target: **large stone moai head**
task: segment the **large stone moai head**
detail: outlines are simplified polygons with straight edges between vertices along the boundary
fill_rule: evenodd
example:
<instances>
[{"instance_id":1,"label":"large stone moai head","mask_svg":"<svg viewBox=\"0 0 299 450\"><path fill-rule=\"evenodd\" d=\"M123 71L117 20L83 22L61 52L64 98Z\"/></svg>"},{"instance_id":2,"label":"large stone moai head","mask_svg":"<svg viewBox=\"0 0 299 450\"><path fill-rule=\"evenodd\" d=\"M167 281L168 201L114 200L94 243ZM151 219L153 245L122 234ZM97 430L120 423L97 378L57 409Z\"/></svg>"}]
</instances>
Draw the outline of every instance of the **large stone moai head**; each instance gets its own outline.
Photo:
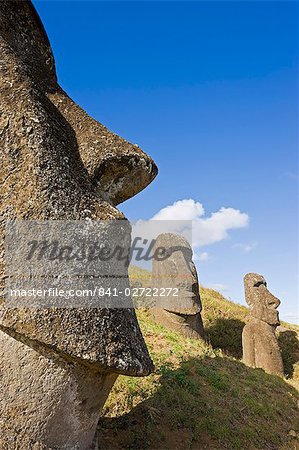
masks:
<instances>
[{"instance_id":1,"label":"large stone moai head","mask_svg":"<svg viewBox=\"0 0 299 450\"><path fill-rule=\"evenodd\" d=\"M158 290L159 298L155 302L155 306L152 310L156 319L165 325L183 333L186 337L202 338L204 333L201 315L202 306L200 296L198 278L196 268L192 260L193 253L190 245L186 239L179 235L171 233L163 233L157 237L154 249L154 253L157 251L163 253L163 258L153 258L152 276L153 280L152 284ZM170 295L166 294L170 288Z\"/></svg>"},{"instance_id":2,"label":"large stone moai head","mask_svg":"<svg viewBox=\"0 0 299 450\"><path fill-rule=\"evenodd\" d=\"M280 322L279 321L279 315L277 309L280 304L280 300L275 297L267 288L267 284L265 278L261 275L253 273L249 273L245 275L244 280L245 296L247 304L250 306L250 312L251 316L261 320L271 325L278 326Z\"/></svg>"},{"instance_id":3,"label":"large stone moai head","mask_svg":"<svg viewBox=\"0 0 299 450\"><path fill-rule=\"evenodd\" d=\"M0 266L1 288L5 278L4 249L4 233L6 221L27 220L92 220L115 221L125 218L116 205L135 195L147 186L158 173L154 161L138 147L121 138L90 117L68 97L58 84L53 54L43 26L31 2L26 0L12 1L0 1L0 98L1 205L0 240ZM135 376L148 375L153 367L133 309L61 308L52 309L9 308L3 297L0 302L0 416L0 434L8 448L49 448L90 448L100 410L118 373ZM130 245L130 228L128 225L119 239Z\"/></svg>"},{"instance_id":4,"label":"large stone moai head","mask_svg":"<svg viewBox=\"0 0 299 450\"><path fill-rule=\"evenodd\" d=\"M245 297L250 309L250 314L248 323L244 327L242 336L243 354L243 359L246 364L252 367L262 368L267 372L274 375L283 376L283 366L282 359L275 331L276 327L280 324L277 309L281 302L272 294L268 290L265 278L261 275L253 273L249 273L244 277Z\"/></svg>"}]
</instances>

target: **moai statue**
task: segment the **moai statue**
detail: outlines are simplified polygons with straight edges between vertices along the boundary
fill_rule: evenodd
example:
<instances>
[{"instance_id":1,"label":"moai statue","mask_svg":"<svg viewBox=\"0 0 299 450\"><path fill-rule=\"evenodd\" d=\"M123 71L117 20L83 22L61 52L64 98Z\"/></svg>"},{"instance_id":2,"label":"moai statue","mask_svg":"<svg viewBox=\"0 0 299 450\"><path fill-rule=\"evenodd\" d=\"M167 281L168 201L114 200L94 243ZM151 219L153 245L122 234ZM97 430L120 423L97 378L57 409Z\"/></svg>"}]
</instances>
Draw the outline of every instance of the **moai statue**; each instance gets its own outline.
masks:
<instances>
[{"instance_id":1,"label":"moai statue","mask_svg":"<svg viewBox=\"0 0 299 450\"><path fill-rule=\"evenodd\" d=\"M117 204L135 195L149 184L158 173L154 161L136 146L119 137L91 118L67 96L58 84L52 51L43 26L31 1L0 1L0 131L1 173L0 272L2 289L5 281L4 235L5 225L8 221L27 220L49 221L54 220L115 221L126 218L116 208ZM101 409L118 375L145 376L154 369L138 324L134 310L130 308L10 308L4 295L0 302L0 448L4 450L71 449L87 450L96 447L96 428ZM125 238L130 241L130 233Z\"/></svg>"},{"instance_id":2,"label":"moai statue","mask_svg":"<svg viewBox=\"0 0 299 450\"><path fill-rule=\"evenodd\" d=\"M204 330L201 315L202 308L199 290L198 278L196 269L192 259L193 252L191 247L187 240L179 235L171 233L163 233L157 237L153 251L161 254L165 252L165 257L159 258L154 257L152 271L153 301L155 306L151 308L151 312L155 320L168 328L176 331L189 338L200 339L204 339Z\"/></svg>"},{"instance_id":3,"label":"moai statue","mask_svg":"<svg viewBox=\"0 0 299 450\"><path fill-rule=\"evenodd\" d=\"M243 359L246 364L252 367L262 368L267 372L274 375L283 376L284 372L282 359L275 331L280 322L277 309L281 302L267 289L267 284L263 276L255 273L249 273L244 277L245 297L250 309L250 317L248 322L244 327L242 336L243 354Z\"/></svg>"}]
</instances>

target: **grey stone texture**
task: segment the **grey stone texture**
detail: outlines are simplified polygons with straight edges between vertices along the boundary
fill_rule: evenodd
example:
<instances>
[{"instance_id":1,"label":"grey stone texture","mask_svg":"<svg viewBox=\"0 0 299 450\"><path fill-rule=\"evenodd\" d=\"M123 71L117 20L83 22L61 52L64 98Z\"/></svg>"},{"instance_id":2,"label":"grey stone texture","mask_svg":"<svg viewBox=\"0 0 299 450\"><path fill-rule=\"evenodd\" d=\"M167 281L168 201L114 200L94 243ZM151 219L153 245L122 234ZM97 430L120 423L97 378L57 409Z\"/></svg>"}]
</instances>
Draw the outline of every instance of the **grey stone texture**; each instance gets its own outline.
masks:
<instances>
[{"instance_id":1,"label":"grey stone texture","mask_svg":"<svg viewBox=\"0 0 299 450\"><path fill-rule=\"evenodd\" d=\"M0 1L0 50L1 54L0 73L0 147L1 157L0 176L1 180L0 265L1 289L5 283L4 236L6 222L10 220L110 220L125 219L115 206L141 191L153 180L158 171L154 161L140 149L113 133L90 117L70 99L58 84L53 54L43 26L31 2L27 1ZM0 302L0 449L93 449L95 428L102 406L118 374L144 376L154 370L133 309L74 309L58 308L44 309L8 308L2 295Z\"/></svg>"},{"instance_id":2,"label":"grey stone texture","mask_svg":"<svg viewBox=\"0 0 299 450\"><path fill-rule=\"evenodd\" d=\"M154 257L152 267L152 287L159 289L159 294L164 289L177 289L178 295L162 296L156 299L152 298L155 302L155 306L151 308L151 312L155 320L168 328L176 331L189 338L198 339L204 339L204 330L201 315L202 306L200 296L198 278L196 268L192 260L193 251L190 245L186 239L178 234L170 233L162 233L157 238L153 252L161 248L167 252L167 257L162 260Z\"/></svg>"},{"instance_id":3,"label":"grey stone texture","mask_svg":"<svg viewBox=\"0 0 299 450\"><path fill-rule=\"evenodd\" d=\"M250 309L250 315L248 323L244 327L242 336L243 352L243 361L249 366L263 369L268 373L280 376L284 374L282 358L276 335L276 328L280 323L277 309L280 304L280 300L275 297L267 288L267 284L265 278L261 275L254 273L249 273L244 276L245 297Z\"/></svg>"}]
</instances>

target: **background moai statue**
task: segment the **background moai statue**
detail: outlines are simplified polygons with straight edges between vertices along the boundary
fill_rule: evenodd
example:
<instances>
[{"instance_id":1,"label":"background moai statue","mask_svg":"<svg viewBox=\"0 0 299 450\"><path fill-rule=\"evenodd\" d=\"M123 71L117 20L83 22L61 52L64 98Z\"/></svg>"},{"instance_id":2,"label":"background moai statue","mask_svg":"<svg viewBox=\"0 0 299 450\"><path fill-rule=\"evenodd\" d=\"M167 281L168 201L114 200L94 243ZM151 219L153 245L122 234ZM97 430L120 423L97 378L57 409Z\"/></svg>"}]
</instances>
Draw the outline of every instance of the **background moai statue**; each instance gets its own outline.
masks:
<instances>
[{"instance_id":1,"label":"background moai statue","mask_svg":"<svg viewBox=\"0 0 299 450\"><path fill-rule=\"evenodd\" d=\"M1 54L0 75L0 121L1 183L0 262L1 289L5 282L4 235L6 222L20 220L93 220L114 221L125 218L114 206L133 196L149 184L158 173L154 161L138 148L108 130L90 117L70 99L57 83L54 59L43 25L30 1L0 1L0 50ZM153 367L133 309L69 308L10 308L3 296L0 301L0 449L87 449L96 447L95 431L101 409L118 374L144 376L150 373ZM130 236L129 230L124 238L129 246Z\"/></svg>"},{"instance_id":2,"label":"background moai statue","mask_svg":"<svg viewBox=\"0 0 299 450\"><path fill-rule=\"evenodd\" d=\"M242 336L243 352L243 359L246 364L252 367L262 368L267 372L274 375L283 376L283 364L280 350L275 331L280 322L277 309L281 302L272 294L268 291L266 282L263 276L255 273L249 273L244 277L245 297L250 309L250 317L248 322L244 327Z\"/></svg>"},{"instance_id":3,"label":"background moai statue","mask_svg":"<svg viewBox=\"0 0 299 450\"><path fill-rule=\"evenodd\" d=\"M153 251L154 254L159 248L165 249L166 253L166 257L162 259L153 258L152 275L152 284L153 288L158 290L158 297L153 297L153 301L155 306L150 310L155 320L168 328L178 331L186 337L198 339L204 339L204 332L201 314L202 307L201 303L197 273L195 266L192 260L193 251L190 245L186 239L179 235L171 233L163 233L157 237ZM167 296L167 289L171 288L171 295Z\"/></svg>"}]
</instances>

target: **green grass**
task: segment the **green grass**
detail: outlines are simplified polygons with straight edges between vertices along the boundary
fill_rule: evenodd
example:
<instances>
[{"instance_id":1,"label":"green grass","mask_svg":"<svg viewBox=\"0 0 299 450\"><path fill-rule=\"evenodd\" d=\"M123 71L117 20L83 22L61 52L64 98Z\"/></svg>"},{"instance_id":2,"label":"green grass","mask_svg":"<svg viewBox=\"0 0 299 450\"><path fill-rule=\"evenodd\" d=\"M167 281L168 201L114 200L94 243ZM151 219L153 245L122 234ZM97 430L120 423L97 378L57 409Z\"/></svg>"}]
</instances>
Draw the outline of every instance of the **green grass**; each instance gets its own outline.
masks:
<instances>
[{"instance_id":1,"label":"green grass","mask_svg":"<svg viewBox=\"0 0 299 450\"><path fill-rule=\"evenodd\" d=\"M217 292L203 288L201 292L203 307L203 317L208 343L185 338L155 323L145 310L138 310L138 319L156 368L154 373L144 378L119 377L106 403L103 416L99 425L100 449L111 450L128 449L141 450L250 449L299 449L299 424L297 380L298 342L294 337L298 327L286 325L280 334L280 342L289 380L266 374L260 369L247 368L241 361L241 333L248 314L248 309L227 300ZM133 268L133 275L136 279L136 272ZM148 276L142 273L143 280Z\"/></svg>"}]
</instances>

